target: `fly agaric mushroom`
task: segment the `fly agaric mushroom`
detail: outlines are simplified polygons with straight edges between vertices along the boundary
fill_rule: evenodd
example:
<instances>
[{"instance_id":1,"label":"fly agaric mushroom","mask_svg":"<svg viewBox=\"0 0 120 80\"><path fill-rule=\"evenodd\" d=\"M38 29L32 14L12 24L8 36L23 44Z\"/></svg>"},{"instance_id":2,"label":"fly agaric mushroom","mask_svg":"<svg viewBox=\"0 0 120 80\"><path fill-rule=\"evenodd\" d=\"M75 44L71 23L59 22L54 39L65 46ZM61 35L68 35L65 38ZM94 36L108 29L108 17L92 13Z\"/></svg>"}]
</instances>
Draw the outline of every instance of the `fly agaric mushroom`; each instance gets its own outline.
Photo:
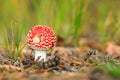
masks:
<instances>
[{"instance_id":1,"label":"fly agaric mushroom","mask_svg":"<svg viewBox=\"0 0 120 80\"><path fill-rule=\"evenodd\" d=\"M41 58L38 60L44 59L45 62L46 60L47 55L47 51L48 51L54 47L55 46L56 38L54 33L52 29L49 27L41 25L37 25L35 26L28 32L27 36L27 40L29 45L34 51L33 51L35 58L35 60L38 59L39 56Z\"/></svg>"}]
</instances>

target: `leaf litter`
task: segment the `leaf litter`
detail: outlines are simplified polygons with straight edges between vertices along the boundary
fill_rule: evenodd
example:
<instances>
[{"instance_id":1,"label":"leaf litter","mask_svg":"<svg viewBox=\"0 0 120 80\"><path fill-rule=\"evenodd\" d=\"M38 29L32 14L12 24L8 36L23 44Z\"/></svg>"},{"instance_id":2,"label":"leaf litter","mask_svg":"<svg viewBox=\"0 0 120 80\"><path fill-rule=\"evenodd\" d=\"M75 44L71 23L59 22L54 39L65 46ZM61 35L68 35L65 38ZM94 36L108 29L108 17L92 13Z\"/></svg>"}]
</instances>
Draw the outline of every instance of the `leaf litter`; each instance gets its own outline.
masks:
<instances>
[{"instance_id":1,"label":"leaf litter","mask_svg":"<svg viewBox=\"0 0 120 80\"><path fill-rule=\"evenodd\" d=\"M1 54L0 57L0 80L5 80L3 79L10 80L17 79L32 80L36 79L37 80L41 79L44 80L62 79L77 80L81 79L84 80L100 80L105 79L114 80L114 78L112 78L104 71L98 68L97 66L104 64L109 61L117 61L115 62L119 63L119 55L112 57L114 56L103 53L98 52L100 51L94 50L88 50L88 52L84 53L80 53L80 48L67 48L59 47L55 49L50 53L52 55L49 55L46 62L43 61L45 60L38 61L39 59L35 61L34 60L34 56L31 54L22 54L22 57L20 56L17 61L13 60L8 57L5 56ZM13 76L16 74L18 74L18 77ZM101 76L103 77L98 77ZM10 74L11 73L13 74Z\"/></svg>"}]
</instances>

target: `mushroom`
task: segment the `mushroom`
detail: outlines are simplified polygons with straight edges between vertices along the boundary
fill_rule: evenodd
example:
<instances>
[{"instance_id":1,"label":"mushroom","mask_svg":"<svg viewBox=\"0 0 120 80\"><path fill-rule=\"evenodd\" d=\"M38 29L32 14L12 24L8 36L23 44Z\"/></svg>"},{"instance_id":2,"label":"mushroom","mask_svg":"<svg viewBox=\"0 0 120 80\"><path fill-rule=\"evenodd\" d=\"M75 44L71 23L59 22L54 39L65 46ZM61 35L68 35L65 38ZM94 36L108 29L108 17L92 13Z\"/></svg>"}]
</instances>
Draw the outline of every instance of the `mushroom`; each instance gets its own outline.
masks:
<instances>
[{"instance_id":1,"label":"mushroom","mask_svg":"<svg viewBox=\"0 0 120 80\"><path fill-rule=\"evenodd\" d=\"M55 46L56 38L54 33L52 29L49 27L41 25L37 25L33 27L32 28L28 33L27 35L27 39L28 45L33 49L33 53L36 61L40 56L40 58L38 61L42 60L40 59L45 59L43 60L46 61L47 54L47 50L48 51L54 47Z\"/></svg>"}]
</instances>

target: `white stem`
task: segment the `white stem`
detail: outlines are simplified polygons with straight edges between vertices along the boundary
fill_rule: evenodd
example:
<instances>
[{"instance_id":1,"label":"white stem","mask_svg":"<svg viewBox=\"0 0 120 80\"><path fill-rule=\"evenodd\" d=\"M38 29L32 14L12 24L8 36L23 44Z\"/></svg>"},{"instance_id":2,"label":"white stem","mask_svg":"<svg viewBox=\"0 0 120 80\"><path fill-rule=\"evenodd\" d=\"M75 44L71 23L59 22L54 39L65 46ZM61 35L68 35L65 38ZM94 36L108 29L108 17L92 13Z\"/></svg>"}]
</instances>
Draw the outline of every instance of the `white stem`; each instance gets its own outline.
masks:
<instances>
[{"instance_id":1,"label":"white stem","mask_svg":"<svg viewBox=\"0 0 120 80\"><path fill-rule=\"evenodd\" d=\"M46 60L46 51L35 50L35 51L34 55L35 53L34 57L35 55L35 60L39 58L37 57L40 57L39 61L42 59L44 59L44 63Z\"/></svg>"}]
</instances>

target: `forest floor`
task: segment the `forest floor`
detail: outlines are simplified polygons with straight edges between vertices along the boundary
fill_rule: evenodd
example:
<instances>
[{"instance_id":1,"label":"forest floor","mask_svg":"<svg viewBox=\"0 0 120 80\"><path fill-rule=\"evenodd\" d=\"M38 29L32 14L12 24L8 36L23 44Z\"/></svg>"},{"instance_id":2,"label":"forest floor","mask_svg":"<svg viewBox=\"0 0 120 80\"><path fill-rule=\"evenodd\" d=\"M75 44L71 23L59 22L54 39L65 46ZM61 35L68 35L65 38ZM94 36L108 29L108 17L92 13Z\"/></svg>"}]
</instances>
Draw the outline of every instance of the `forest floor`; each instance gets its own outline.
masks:
<instances>
[{"instance_id":1,"label":"forest floor","mask_svg":"<svg viewBox=\"0 0 120 80\"><path fill-rule=\"evenodd\" d=\"M23 52L27 51L27 53L25 53L21 54L17 61L14 60L9 58L7 55L8 54L5 50L1 51L0 52L0 80L120 80L119 74L120 74L119 72L117 73L111 70L109 73L109 70L104 70L107 68L112 67L112 63L116 65L120 63L120 47L111 42L104 46L102 44L91 42L87 43L84 43L85 44L80 47L56 47L50 52L50 56L49 54L47 60L45 63L42 59L41 61L34 60L34 56L31 53L31 51L29 47L26 47L23 51ZM117 76L114 74L118 74ZM83 43L82 41L81 45Z\"/></svg>"}]
</instances>

